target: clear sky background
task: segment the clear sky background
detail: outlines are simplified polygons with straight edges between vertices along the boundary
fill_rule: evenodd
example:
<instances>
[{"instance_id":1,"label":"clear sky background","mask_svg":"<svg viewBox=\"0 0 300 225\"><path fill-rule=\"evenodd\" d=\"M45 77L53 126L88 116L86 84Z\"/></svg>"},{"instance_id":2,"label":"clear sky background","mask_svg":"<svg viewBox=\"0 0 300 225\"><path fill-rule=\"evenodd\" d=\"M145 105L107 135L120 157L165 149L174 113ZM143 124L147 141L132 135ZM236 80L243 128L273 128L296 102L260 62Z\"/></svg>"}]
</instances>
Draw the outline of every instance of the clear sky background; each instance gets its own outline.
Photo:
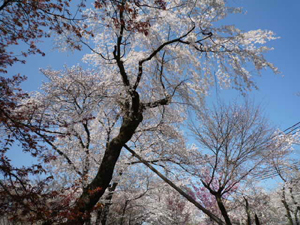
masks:
<instances>
[{"instance_id":1,"label":"clear sky background","mask_svg":"<svg viewBox=\"0 0 300 225\"><path fill-rule=\"evenodd\" d=\"M267 59L278 67L281 72L281 75L274 75L270 70L262 71L262 77L255 77L259 90L250 92L249 97L262 106L266 115L274 125L284 130L286 128L300 121L300 78L299 74L300 60L300 15L299 11L300 7L300 0L227 0L230 5L244 8L245 14L233 15L227 18L224 23L236 25L237 28L247 31L257 29L263 29L272 30L280 39L271 42L267 45L275 49L267 54ZM39 45L46 54L45 58L38 55L28 57L26 65L16 64L8 70L10 75L20 73L28 76L28 80L23 84L23 88L28 91L33 91L38 89L42 81L46 79L39 72L39 68L45 68L49 66L55 69L62 69L64 64L70 65L81 64L81 57L90 50L84 49L84 52L70 53L58 53L53 48L52 43L48 41ZM239 97L238 91L224 90L213 88L211 94L208 98L209 101L214 101L216 94L225 101Z\"/></svg>"},{"instance_id":2,"label":"clear sky background","mask_svg":"<svg viewBox=\"0 0 300 225\"><path fill-rule=\"evenodd\" d=\"M232 16L227 19L228 23L234 24L239 28L246 31L257 29L264 29L271 30L280 38L276 40L269 42L268 46L275 49L266 54L266 58L281 70L281 75L275 75L269 70L262 71L262 76L255 79L259 88L258 92L255 90L249 93L249 97L262 106L266 114L274 124L282 129L284 129L300 121L300 76L299 72L300 62L300 46L299 42L300 38L300 16L299 11L300 5L300 1L296 0L290 0L286 1L280 0L228 0L232 5L239 6L243 6L246 13L245 15L236 15ZM237 96L238 92L228 91L219 91L218 95L227 99ZM212 97L216 95L214 93Z\"/></svg>"}]
</instances>

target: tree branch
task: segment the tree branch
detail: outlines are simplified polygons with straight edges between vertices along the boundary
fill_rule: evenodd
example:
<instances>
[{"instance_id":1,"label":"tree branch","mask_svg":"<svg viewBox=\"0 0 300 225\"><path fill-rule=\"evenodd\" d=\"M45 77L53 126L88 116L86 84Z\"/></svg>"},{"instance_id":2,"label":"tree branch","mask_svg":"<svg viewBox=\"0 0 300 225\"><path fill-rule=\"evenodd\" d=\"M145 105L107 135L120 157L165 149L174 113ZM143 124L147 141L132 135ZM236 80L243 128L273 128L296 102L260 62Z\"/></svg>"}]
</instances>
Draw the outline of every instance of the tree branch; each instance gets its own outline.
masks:
<instances>
[{"instance_id":1,"label":"tree branch","mask_svg":"<svg viewBox=\"0 0 300 225\"><path fill-rule=\"evenodd\" d=\"M168 96L164 98L153 102L146 103L142 103L142 108L153 108L164 105L168 105L170 103L171 97L172 96Z\"/></svg>"},{"instance_id":2,"label":"tree branch","mask_svg":"<svg viewBox=\"0 0 300 225\"><path fill-rule=\"evenodd\" d=\"M135 91L138 86L140 81L143 73L143 63L149 61L155 56L166 46L176 42L180 42L182 38L186 37L187 36L195 29L195 25L193 25L193 26L187 33L183 35L178 38L168 41L162 44L157 48L146 58L138 62L139 66L137 78L135 83L133 87L133 88Z\"/></svg>"},{"instance_id":3,"label":"tree branch","mask_svg":"<svg viewBox=\"0 0 300 225\"><path fill-rule=\"evenodd\" d=\"M207 215L214 221L218 224L222 225L224 224L222 220L220 219L207 209L205 208L196 201L189 195L171 181L157 170L139 155L125 144L124 146L132 155L138 159L151 170L156 174L164 181L179 193L184 197L190 202Z\"/></svg>"},{"instance_id":4,"label":"tree branch","mask_svg":"<svg viewBox=\"0 0 300 225\"><path fill-rule=\"evenodd\" d=\"M45 135L38 133L40 132L34 132L38 135L48 144L61 156L65 159L70 166L73 167L74 171L80 176L82 177L83 174L78 170L74 164L66 154L60 150L50 141L45 137Z\"/></svg>"}]
</instances>

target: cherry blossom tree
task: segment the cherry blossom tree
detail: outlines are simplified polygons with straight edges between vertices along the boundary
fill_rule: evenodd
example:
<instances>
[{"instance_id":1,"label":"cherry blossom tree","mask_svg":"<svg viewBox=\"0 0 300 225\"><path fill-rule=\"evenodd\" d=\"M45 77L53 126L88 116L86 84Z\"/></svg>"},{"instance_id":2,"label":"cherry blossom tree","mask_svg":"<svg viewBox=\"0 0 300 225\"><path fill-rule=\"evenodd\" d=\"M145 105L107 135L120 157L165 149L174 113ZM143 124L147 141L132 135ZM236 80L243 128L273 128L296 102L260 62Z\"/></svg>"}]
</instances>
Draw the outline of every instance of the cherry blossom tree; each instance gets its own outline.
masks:
<instances>
[{"instance_id":1,"label":"cherry blossom tree","mask_svg":"<svg viewBox=\"0 0 300 225\"><path fill-rule=\"evenodd\" d=\"M41 93L37 93L30 98L23 101L23 105L18 109L19 113L26 112L31 115L30 119L24 119L28 127L32 128L40 126L40 124L49 124L48 128L32 130L36 136L50 146L52 150L41 152L40 156L47 157L51 156L52 160L48 162L47 172L53 177L53 181L52 186L59 190L66 185L70 189L63 191L69 193L65 196L67 200L71 194L74 198L78 197L78 189L84 189L96 174L99 162L103 156L103 150L118 127L118 120L120 113L117 107L114 111L114 106L104 107L104 105L113 103L107 94L100 77L94 70L86 71L76 65L72 68L67 68L63 71L42 70L49 80L44 84ZM138 152L154 165L158 165L163 168L170 161L174 162L180 158L180 152L173 145L184 147L184 142L176 132L172 132L171 124L175 122L171 118L164 121L163 125L151 127L150 125L144 130L137 131L138 138L132 140ZM123 175L128 173L128 167L140 164L140 161L127 154L123 153L120 157L119 162L116 166L116 171L109 190L113 192L123 179L129 180L128 175ZM59 220L68 208L65 206L61 213L51 214L52 221ZM97 206L106 205L107 197L112 198L108 195ZM53 211L50 205L49 210ZM56 138L51 138L54 134ZM70 186L70 184L75 184L75 186Z\"/></svg>"},{"instance_id":2,"label":"cherry blossom tree","mask_svg":"<svg viewBox=\"0 0 300 225\"><path fill-rule=\"evenodd\" d=\"M143 120L144 114L161 108L177 109L176 118L180 118L185 109L175 102L198 106L196 97L202 98L214 81L212 68L217 68L216 72L222 84L234 82L234 88L245 90L254 86L253 81L243 62L249 61L258 71L268 66L276 72L276 68L265 60L261 54L267 48L255 46L254 42L262 44L275 38L270 31L253 31L244 33L233 27L224 26L220 28L213 27L212 23L221 19L229 13L238 11L231 8L226 7L224 2L220 1L206 2L180 1L157 5L157 1L148 3L124 1L116 3L112 1L105 4L105 8L101 7L86 11L87 22L95 34L95 46L92 54L86 56L84 60L94 63L98 70L110 80L114 79L123 89L119 88L118 99L124 99L123 120L120 126L120 132L107 147L98 174L87 189L93 189L99 185L105 189L111 177L113 169L123 145L130 140ZM86 208L90 208L89 204L102 195L102 190L97 195L93 196L83 193L81 200L85 202ZM225 38L224 34L229 34L231 38ZM107 16L103 17L104 8ZM138 25L130 26L136 21Z\"/></svg>"},{"instance_id":3,"label":"cherry blossom tree","mask_svg":"<svg viewBox=\"0 0 300 225\"><path fill-rule=\"evenodd\" d=\"M47 143L51 150L40 154L44 157L53 155L56 161L52 161L50 170L58 181L63 181L76 190L72 192L73 201L68 201L72 213L68 215L52 212L50 217L59 219L70 224L84 224L90 220L90 214L95 208L116 175L123 164L131 156L122 151L124 146L129 146L137 151L149 162L164 167L164 162L177 161L183 153L185 138L180 129L181 123L186 120L188 110L203 109L204 99L210 88L217 81L224 87L232 87L244 93L255 86L253 75L248 71L258 71L268 68L277 73L277 68L265 59L263 54L270 49L263 45L268 41L276 39L271 31L258 30L245 32L231 26L215 24L231 13L239 13L240 9L227 6L227 2L222 0L203 1L187 0L166 1L162 0L108 0L94 1L93 6L82 13L83 20L77 21L74 33L72 26L66 25L57 29L57 45L62 49L76 49L86 46L92 51L83 58L94 68L85 71L77 66L60 71L42 70L51 82L44 84L44 91L24 100L23 107L16 109L18 113L26 112L33 117L22 120L30 127L47 126L42 129L32 130L38 138ZM69 19L58 15L54 22L63 23ZM235 181L225 185L234 186ZM219 224L220 219L213 217ZM14 2L7 5L13 7ZM47 221L53 223L58 221Z\"/></svg>"},{"instance_id":4,"label":"cherry blossom tree","mask_svg":"<svg viewBox=\"0 0 300 225\"><path fill-rule=\"evenodd\" d=\"M211 110L200 110L197 115L198 121L191 124L191 130L194 134L202 154L194 158L196 162L191 170L193 175L198 177L204 189L207 189L209 193L215 198L213 202L208 198L205 202L215 211L219 210L227 224L232 224L225 202L230 202L230 193L237 191L243 184L248 177L258 172L262 173L265 169L269 168L269 159L275 157L284 157L290 149L292 144L296 142L297 135L285 135L271 128L267 121L262 117L259 109L247 102L241 106L234 104L227 105L223 104L216 106ZM194 187L198 197L202 202L206 197L205 192L198 193L200 188Z\"/></svg>"},{"instance_id":5,"label":"cherry blossom tree","mask_svg":"<svg viewBox=\"0 0 300 225\"><path fill-rule=\"evenodd\" d=\"M230 213L232 221L236 223L247 224L277 224L284 221L280 217L281 213L281 209L277 207L276 200L276 193L273 191L269 191L263 188L258 185L258 181L247 182L249 184L247 188L241 192L235 192L231 197L231 208Z\"/></svg>"},{"instance_id":6,"label":"cherry blossom tree","mask_svg":"<svg viewBox=\"0 0 300 225\"><path fill-rule=\"evenodd\" d=\"M273 164L275 168L276 173L280 178L283 182L281 186L277 192L277 194L280 199L281 205L284 209L281 210L285 211L284 216L288 224L300 224L300 217L299 192L299 182L300 184L299 174L298 161L292 159L288 160L286 157L285 160L281 160L277 157L278 158L273 159Z\"/></svg>"}]
</instances>

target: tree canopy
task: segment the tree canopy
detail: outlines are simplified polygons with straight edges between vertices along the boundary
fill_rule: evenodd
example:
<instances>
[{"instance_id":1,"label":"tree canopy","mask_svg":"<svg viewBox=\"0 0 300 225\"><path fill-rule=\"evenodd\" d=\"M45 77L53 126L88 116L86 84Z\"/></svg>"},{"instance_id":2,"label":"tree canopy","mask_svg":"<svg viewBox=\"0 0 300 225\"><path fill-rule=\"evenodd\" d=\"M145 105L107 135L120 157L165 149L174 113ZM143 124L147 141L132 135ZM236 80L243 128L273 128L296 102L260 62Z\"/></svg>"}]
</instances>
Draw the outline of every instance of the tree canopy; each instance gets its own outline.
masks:
<instances>
[{"instance_id":1,"label":"tree canopy","mask_svg":"<svg viewBox=\"0 0 300 225\"><path fill-rule=\"evenodd\" d=\"M82 58L90 67L85 69L77 65L56 70L50 68L40 70L48 79L37 93L27 94L17 87L24 77L1 78L0 114L1 118L1 171L2 175L0 204L3 214L16 221L39 222L46 224L66 224L117 223L124 224L134 218L141 224L145 222L160 224L184 224L191 220L192 204L218 224L231 224L230 216L234 221L234 208L242 205L222 203L238 196L236 189L242 190L252 170L265 169L263 163L273 166L271 158L278 159L287 155L292 144L296 141L297 135L287 135L279 131L272 130L260 116L257 109L246 106L234 106L213 111L206 111L205 98L211 87L217 83L223 87L236 89L243 94L256 87L254 76L269 67L275 74L279 70L264 58L264 54L268 51L267 42L276 39L272 31L264 30L243 31L232 25L226 25L222 20L232 13L239 13L242 9L229 7L227 2L222 0L98 0L91 3L83 1L78 5L70 1L17 1L3 0L0 7L1 17L0 29L2 50L0 60L1 72L6 72L7 66L21 60L9 48L19 42L29 43L29 49L20 53L25 57L30 53L43 53L34 45L40 38L53 36L56 46L62 50L80 50L85 48L91 51ZM18 141L23 149L39 159L39 163L31 167L15 168L6 154ZM218 208L210 207L203 199L205 193L186 180L186 176L195 175L195 167L201 185L215 198ZM209 153L188 144L187 120L199 116L192 129L201 146L209 149ZM144 164L180 194L170 190L166 185L151 177ZM114 214L122 215L114 220L108 216ZM165 214L160 216L158 206ZM141 216L144 209L148 216ZM35 174L39 175L37 179L32 178ZM161 199L161 193L167 194ZM193 194L192 186L197 193Z\"/></svg>"}]
</instances>

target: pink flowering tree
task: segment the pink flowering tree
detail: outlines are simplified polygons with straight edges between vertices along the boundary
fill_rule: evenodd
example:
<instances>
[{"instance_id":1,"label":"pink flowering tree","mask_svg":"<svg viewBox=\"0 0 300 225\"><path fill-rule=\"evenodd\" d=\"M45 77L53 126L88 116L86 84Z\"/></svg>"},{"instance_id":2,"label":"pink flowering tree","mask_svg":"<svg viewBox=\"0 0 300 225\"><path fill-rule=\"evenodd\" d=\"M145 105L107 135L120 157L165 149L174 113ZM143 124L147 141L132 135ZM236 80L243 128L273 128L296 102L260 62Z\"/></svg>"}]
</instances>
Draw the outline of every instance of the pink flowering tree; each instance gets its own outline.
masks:
<instances>
[{"instance_id":1,"label":"pink flowering tree","mask_svg":"<svg viewBox=\"0 0 300 225\"><path fill-rule=\"evenodd\" d=\"M251 71L260 71L268 68L277 74L277 68L265 59L264 53L270 49L265 46L266 42L276 39L273 32L264 30L242 31L234 26L220 26L222 20L232 13L239 13L241 9L228 6L226 0L210 1L182 0L96 0L86 11L76 10L76 14L82 16L79 21L74 21L68 10L69 1L16 1L6 0L1 2L0 10L2 18L0 26L1 40L0 71L5 72L6 67L23 59L15 58L7 48L22 41L30 44L28 52L21 53L22 58L32 53L43 53L35 47L36 39L49 36L42 30L48 28L57 32L58 45L62 50L79 49L85 45L92 51L83 58L93 69L86 70L76 67L68 68L62 71L44 70L44 74L50 79L44 87L44 91L32 96L29 102L36 107L23 107L31 117L22 119L34 134L47 143L50 151L37 154L43 156L53 152L57 161L51 161L50 167L57 170L58 182L61 174L68 174L64 187L75 187L78 179L82 185L68 206L73 209L71 215L60 215L59 210L53 210L49 218L57 218L70 224L80 224L89 223L90 215L104 195L110 185L122 158L127 156L123 148L129 146L143 153L148 162L155 163L158 157L165 156L172 159L181 148L177 143L184 143L187 137L180 132L180 127L185 120L190 109L201 109L206 95L217 79L220 85L237 89L245 92L256 86ZM241 148L235 141L266 133L264 137L271 136L265 129L258 129L256 134L254 128L265 128L259 125L251 129L252 135L243 134L235 124L243 124L242 119L235 123L223 123L223 118L235 120L235 113L225 117L211 118L212 121L221 121L217 126L207 124L208 131L215 129L215 140L207 138L198 128L193 129L201 144L214 153L202 159L201 163L195 162L194 166L205 165L209 170L209 180L205 180L202 172L197 175L201 182L215 197L226 223L230 223L221 198L251 171L242 165L250 158L254 162L262 148L270 144L259 142L254 151L245 141ZM211 184L218 182L216 188ZM45 129L33 130L34 127ZM47 222L52 225L55 220ZM20 112L19 108L13 112Z\"/></svg>"},{"instance_id":2,"label":"pink flowering tree","mask_svg":"<svg viewBox=\"0 0 300 225\"><path fill-rule=\"evenodd\" d=\"M247 179L269 167L269 160L272 155L280 155L291 147L292 140L296 137L292 135L285 135L273 129L261 115L259 108L256 108L246 101L243 105L232 104L228 105L222 104L211 109L202 110L197 112L198 124L192 123L190 127L196 139L198 146L202 150L192 157L196 165L186 169L198 179L197 186L193 185L193 190L195 197L208 207L210 207L214 212L222 215L226 224L232 224L226 203L231 193L243 190L243 185Z\"/></svg>"}]
</instances>

